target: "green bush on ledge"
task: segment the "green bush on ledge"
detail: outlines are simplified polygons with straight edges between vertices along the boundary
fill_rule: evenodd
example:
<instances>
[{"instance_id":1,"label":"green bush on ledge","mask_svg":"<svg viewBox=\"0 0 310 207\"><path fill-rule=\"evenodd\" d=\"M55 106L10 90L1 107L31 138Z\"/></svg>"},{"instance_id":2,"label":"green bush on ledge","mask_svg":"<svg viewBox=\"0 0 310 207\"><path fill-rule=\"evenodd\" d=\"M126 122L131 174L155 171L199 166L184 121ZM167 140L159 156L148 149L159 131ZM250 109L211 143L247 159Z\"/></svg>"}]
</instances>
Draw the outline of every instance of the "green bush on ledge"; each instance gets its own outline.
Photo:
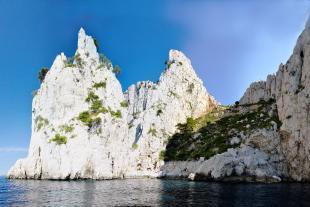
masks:
<instances>
[{"instance_id":1,"label":"green bush on ledge","mask_svg":"<svg viewBox=\"0 0 310 207\"><path fill-rule=\"evenodd\" d=\"M137 143L133 143L135 144L132 144L132 149L136 150L138 148L138 144Z\"/></svg>"},{"instance_id":2,"label":"green bush on ledge","mask_svg":"<svg viewBox=\"0 0 310 207\"><path fill-rule=\"evenodd\" d=\"M93 85L93 88L97 89L100 88L106 88L106 82L102 81L100 82L98 82Z\"/></svg>"},{"instance_id":3,"label":"green bush on ledge","mask_svg":"<svg viewBox=\"0 0 310 207\"><path fill-rule=\"evenodd\" d=\"M45 77L49 70L48 68L44 67L40 69L42 70L39 71L38 77L40 81L41 84L44 80L45 78Z\"/></svg>"},{"instance_id":4,"label":"green bush on ledge","mask_svg":"<svg viewBox=\"0 0 310 207\"><path fill-rule=\"evenodd\" d=\"M114 111L110 110L110 114L114 117L118 118L122 118L122 115L120 110Z\"/></svg>"},{"instance_id":5,"label":"green bush on ledge","mask_svg":"<svg viewBox=\"0 0 310 207\"><path fill-rule=\"evenodd\" d=\"M57 145L66 144L67 144L67 137L65 136L61 136L61 135L57 133L53 138L49 140L49 144L51 142L56 142Z\"/></svg>"},{"instance_id":6,"label":"green bush on ledge","mask_svg":"<svg viewBox=\"0 0 310 207\"><path fill-rule=\"evenodd\" d=\"M125 107L124 108L128 107L128 102L127 101L123 101L120 103L121 107Z\"/></svg>"}]
</instances>

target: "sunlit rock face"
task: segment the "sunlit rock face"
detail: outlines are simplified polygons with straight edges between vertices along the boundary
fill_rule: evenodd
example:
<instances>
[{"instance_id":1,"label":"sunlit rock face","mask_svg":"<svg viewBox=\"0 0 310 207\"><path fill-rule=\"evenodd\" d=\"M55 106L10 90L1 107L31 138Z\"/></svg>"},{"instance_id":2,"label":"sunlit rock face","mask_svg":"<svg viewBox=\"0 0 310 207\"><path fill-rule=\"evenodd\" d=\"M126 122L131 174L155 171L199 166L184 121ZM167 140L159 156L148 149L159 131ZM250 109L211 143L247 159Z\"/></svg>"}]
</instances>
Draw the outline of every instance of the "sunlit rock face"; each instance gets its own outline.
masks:
<instances>
[{"instance_id":1,"label":"sunlit rock face","mask_svg":"<svg viewBox=\"0 0 310 207\"><path fill-rule=\"evenodd\" d=\"M257 82L252 84L246 91L240 102L242 104L253 103L259 100L267 100L271 98L276 100L279 118L282 123L280 130L281 142L281 147L287 163L288 163L288 173L291 178L298 181L310 181L310 130L309 126L310 120L310 64L310 20L308 20L305 29L299 37L293 53L285 65L281 64L276 74L268 76L266 81Z\"/></svg>"},{"instance_id":2,"label":"sunlit rock face","mask_svg":"<svg viewBox=\"0 0 310 207\"><path fill-rule=\"evenodd\" d=\"M182 53L175 50L170 51L166 67L158 82L143 81L129 87L127 91L123 93L122 88L113 71L112 64L105 58L98 54L93 38L85 34L85 30L81 29L78 35L78 46L73 63L64 53L57 56L33 100L32 113L32 134L28 157L17 161L8 174L8 178L43 179L105 179L146 176L158 176L160 168L164 163L159 158L159 152L165 148L166 141L170 135L174 133L176 124L184 121L189 117L197 117L212 110L218 104L213 97L209 95L193 69L190 60Z\"/></svg>"}]
</instances>

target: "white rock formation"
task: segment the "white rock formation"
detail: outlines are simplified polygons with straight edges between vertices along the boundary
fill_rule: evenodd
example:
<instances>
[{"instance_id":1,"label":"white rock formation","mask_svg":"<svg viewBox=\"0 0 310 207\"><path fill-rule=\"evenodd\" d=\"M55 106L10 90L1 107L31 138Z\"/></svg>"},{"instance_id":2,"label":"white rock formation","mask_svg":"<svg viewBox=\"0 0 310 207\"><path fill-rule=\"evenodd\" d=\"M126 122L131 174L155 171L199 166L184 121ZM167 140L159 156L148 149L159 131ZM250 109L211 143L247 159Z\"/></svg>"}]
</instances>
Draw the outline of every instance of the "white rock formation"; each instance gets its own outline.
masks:
<instances>
[{"instance_id":1,"label":"white rock formation","mask_svg":"<svg viewBox=\"0 0 310 207\"><path fill-rule=\"evenodd\" d=\"M246 135L228 137L229 143L240 146L207 159L202 158L198 161L174 161L165 163L159 159L160 152L165 149L167 138L176 132L176 124L185 122L188 117L198 117L219 105L208 93L194 71L189 60L180 51L170 50L167 66L157 83L146 81L130 86L124 94L121 87L115 76L111 63L98 54L93 39L85 34L82 28L79 33L78 46L73 65L63 54L58 55L33 101L32 134L28 157L17 161L8 174L8 178L51 179L77 179L81 178L100 179L149 176L154 177L181 177L193 180L201 179L224 180L230 179L235 180L277 182L287 178L299 181L310 181L310 137L309 132L310 110L310 19L299 39L292 55L285 65L281 64L277 74L268 76L266 81L261 81L251 84L240 101L239 114L256 107L254 103L264 100L274 99L276 103L270 105L270 118L276 113L282 123L280 129L274 121L268 129L261 128ZM92 122L87 126L78 118L82 111L90 112ZM59 139L68 139L57 144L53 138L58 134ZM250 131L252 123L246 126ZM195 136L200 137L199 132Z\"/></svg>"},{"instance_id":2,"label":"white rock formation","mask_svg":"<svg viewBox=\"0 0 310 207\"><path fill-rule=\"evenodd\" d=\"M299 37L292 55L285 65L281 64L276 74L267 76L267 81L255 83L249 87L240 101L241 104L253 103L261 99L267 100L271 98L275 98L277 105L279 118L283 124L280 129L281 141L282 148L288 164L288 173L291 178L298 181L310 181L310 127L309 125L310 121L309 117L310 113L310 32L310 17L307 23L305 29Z\"/></svg>"},{"instance_id":3,"label":"white rock formation","mask_svg":"<svg viewBox=\"0 0 310 207\"><path fill-rule=\"evenodd\" d=\"M45 179L78 179L82 178L99 179L105 179L144 176L157 176L163 163L159 158L159 152L165 148L165 140L175 132L175 124L185 121L189 117L197 117L213 109L217 104L213 97L208 94L201 81L194 72L190 61L180 51L170 50L168 63L157 84L147 81L132 85L124 94L119 82L112 71L112 65L104 58L100 58L92 38L81 29L78 36L78 46L73 65L63 53L57 56L33 100L32 133L28 157L17 161L8 173L8 178ZM87 126L78 118L80 113L86 111L91 113L91 118L97 121ZM102 106L99 111L91 107L93 102ZM58 135L59 139L67 139L57 143L53 138ZM86 100L89 95L95 95L95 100Z\"/></svg>"}]
</instances>

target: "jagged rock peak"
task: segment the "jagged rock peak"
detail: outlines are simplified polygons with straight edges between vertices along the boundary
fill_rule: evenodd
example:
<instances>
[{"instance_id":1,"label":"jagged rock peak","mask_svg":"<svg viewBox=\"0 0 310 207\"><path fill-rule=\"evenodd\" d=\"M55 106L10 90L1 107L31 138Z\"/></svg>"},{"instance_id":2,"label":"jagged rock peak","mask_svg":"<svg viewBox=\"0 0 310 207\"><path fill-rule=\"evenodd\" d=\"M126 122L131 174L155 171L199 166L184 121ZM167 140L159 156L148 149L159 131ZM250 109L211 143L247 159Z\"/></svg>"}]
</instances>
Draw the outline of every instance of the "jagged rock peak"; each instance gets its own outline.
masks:
<instances>
[{"instance_id":1,"label":"jagged rock peak","mask_svg":"<svg viewBox=\"0 0 310 207\"><path fill-rule=\"evenodd\" d=\"M97 51L97 47L96 47L94 39L86 34L84 29L82 27L79 31L78 36L78 46L76 54L80 54L81 57L93 59L96 61L100 60L99 59L99 55Z\"/></svg>"},{"instance_id":2,"label":"jagged rock peak","mask_svg":"<svg viewBox=\"0 0 310 207\"><path fill-rule=\"evenodd\" d=\"M191 64L191 62L182 52L177 50L171 49L169 52L169 61L182 62L186 62L190 64Z\"/></svg>"},{"instance_id":3,"label":"jagged rock peak","mask_svg":"<svg viewBox=\"0 0 310 207\"><path fill-rule=\"evenodd\" d=\"M192 67L191 62L185 55L185 54L180 51L172 49L169 52L168 60L166 62L166 68L162 74L161 73L160 81L161 83L166 76L170 77L173 76L179 77L179 78L188 76L189 77L194 77L199 79L196 74L196 73Z\"/></svg>"}]
</instances>

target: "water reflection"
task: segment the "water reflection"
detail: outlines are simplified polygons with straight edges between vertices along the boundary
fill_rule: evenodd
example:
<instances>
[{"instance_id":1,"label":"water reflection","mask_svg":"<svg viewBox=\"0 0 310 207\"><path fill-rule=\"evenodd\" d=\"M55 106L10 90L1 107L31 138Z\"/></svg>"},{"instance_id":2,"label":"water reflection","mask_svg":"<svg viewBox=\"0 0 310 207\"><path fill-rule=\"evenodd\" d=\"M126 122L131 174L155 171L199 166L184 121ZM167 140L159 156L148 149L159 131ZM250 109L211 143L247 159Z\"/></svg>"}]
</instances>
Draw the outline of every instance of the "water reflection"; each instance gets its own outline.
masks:
<instances>
[{"instance_id":1,"label":"water reflection","mask_svg":"<svg viewBox=\"0 0 310 207\"><path fill-rule=\"evenodd\" d=\"M255 207L264 206L310 206L310 184L302 184L294 183L265 185L263 184L242 184L220 183L193 182L170 180L142 179L132 180L92 181L50 181L16 180L10 181L0 177L0 206L100 206L132 206L136 205L157 206L210 206L214 207L221 206L236 206L240 207L245 206L251 206Z\"/></svg>"}]
</instances>

